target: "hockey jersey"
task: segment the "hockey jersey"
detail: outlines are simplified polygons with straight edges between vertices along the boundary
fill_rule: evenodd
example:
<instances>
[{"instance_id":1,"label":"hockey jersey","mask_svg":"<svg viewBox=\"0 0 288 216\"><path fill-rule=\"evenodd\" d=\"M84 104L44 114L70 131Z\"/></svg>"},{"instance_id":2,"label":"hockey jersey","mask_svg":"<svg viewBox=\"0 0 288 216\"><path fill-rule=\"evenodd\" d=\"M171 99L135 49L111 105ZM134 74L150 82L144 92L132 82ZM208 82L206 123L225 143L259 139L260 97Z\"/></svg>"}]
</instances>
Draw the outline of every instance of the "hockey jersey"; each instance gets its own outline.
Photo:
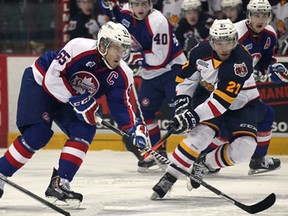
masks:
<instances>
[{"instance_id":1,"label":"hockey jersey","mask_svg":"<svg viewBox=\"0 0 288 216\"><path fill-rule=\"evenodd\" d=\"M70 97L76 95L80 95L88 91L96 99L104 95L106 96L108 105L112 116L118 125L120 129L124 129L132 127L134 124L135 116L129 101L129 95L132 83L133 83L133 72L122 59L120 65L114 69L109 69L103 61L101 56L96 47L96 40L80 38L76 38L67 43L63 48L56 52L52 51L48 51L37 59L32 66L33 75L37 83L41 86L51 95L60 102L67 103Z\"/></svg>"},{"instance_id":2,"label":"hockey jersey","mask_svg":"<svg viewBox=\"0 0 288 216\"><path fill-rule=\"evenodd\" d=\"M169 22L163 14L159 11L154 9L144 20L139 20L134 17L131 11L127 10L121 10L120 7L114 7L113 11L115 15L116 20L127 28L132 37L134 44L134 49L139 52L139 58L143 58L142 65L141 75L143 79L151 79L159 76L171 70L172 66L176 64L182 65L186 62L186 58L176 38L173 30Z\"/></svg>"},{"instance_id":3,"label":"hockey jersey","mask_svg":"<svg viewBox=\"0 0 288 216\"><path fill-rule=\"evenodd\" d=\"M250 53L252 56L254 69L260 71L264 73L268 66L273 63L277 62L273 55L274 55L274 49L276 44L277 38L276 33L272 26L271 25L267 25L264 30L260 33L258 34L254 33L250 27L248 26L247 19L241 21L234 24L237 30L239 38L239 42L246 47L246 48Z\"/></svg>"},{"instance_id":4,"label":"hockey jersey","mask_svg":"<svg viewBox=\"0 0 288 216\"><path fill-rule=\"evenodd\" d=\"M239 45L233 50L229 59L222 61L217 58L217 54L213 50L208 40L201 42L191 50L187 64L183 65L182 70L178 75L176 79L178 83L176 89L177 95L188 95L192 97L198 85L200 85L210 92L210 95L205 102L197 106L194 110L200 116L200 121L204 121L222 115L227 109L234 110L240 109L243 107L249 102L259 97L259 94L253 76L253 70L252 59L249 53L245 50L243 46Z\"/></svg>"}]
</instances>

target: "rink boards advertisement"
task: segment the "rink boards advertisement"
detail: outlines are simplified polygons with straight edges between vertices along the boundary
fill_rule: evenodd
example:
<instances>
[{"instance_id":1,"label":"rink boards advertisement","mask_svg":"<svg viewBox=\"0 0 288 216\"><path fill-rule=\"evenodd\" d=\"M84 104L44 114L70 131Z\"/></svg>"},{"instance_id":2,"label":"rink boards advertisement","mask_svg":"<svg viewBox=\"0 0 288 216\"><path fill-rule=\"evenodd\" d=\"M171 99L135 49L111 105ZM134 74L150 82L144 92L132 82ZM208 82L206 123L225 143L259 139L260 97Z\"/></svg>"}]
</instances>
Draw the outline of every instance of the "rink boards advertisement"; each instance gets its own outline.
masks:
<instances>
[{"instance_id":1,"label":"rink boards advertisement","mask_svg":"<svg viewBox=\"0 0 288 216\"><path fill-rule=\"evenodd\" d=\"M0 55L0 146L4 147L6 145L8 133L17 133L16 120L17 100L19 92L22 75L25 68L33 63L38 56L22 56ZM288 137L288 117L287 113L288 107L288 83L276 84L269 82L259 82L258 85L259 92L263 101L273 107L276 113L276 118L273 125L273 137ZM167 106L163 105L162 109L157 116L159 125L161 130L165 131L172 116L169 114ZM114 124L113 120L110 118L109 109L106 103L105 96L97 100L101 107L104 119L109 121ZM138 90L141 84L141 79L139 76L135 76L135 85ZM112 132L100 126L99 125L97 133L112 133ZM288 57L280 57L277 59L288 67ZM132 91L131 96L131 101L134 111L136 111L136 105L135 98ZM54 128L55 133L62 132L56 127Z\"/></svg>"}]
</instances>

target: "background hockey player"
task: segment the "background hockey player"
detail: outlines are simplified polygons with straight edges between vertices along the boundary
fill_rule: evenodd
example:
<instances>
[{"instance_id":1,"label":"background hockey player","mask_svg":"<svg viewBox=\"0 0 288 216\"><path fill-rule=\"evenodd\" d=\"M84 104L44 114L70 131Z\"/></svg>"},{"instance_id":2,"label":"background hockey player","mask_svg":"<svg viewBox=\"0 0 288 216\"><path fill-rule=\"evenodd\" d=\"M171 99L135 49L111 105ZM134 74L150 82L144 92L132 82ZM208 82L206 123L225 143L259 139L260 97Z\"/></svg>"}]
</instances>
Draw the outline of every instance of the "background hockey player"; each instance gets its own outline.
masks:
<instances>
[{"instance_id":1,"label":"background hockey player","mask_svg":"<svg viewBox=\"0 0 288 216\"><path fill-rule=\"evenodd\" d=\"M187 63L183 65L182 70L178 75L176 80L178 83L176 90L177 94L175 101L175 115L172 122L171 127L176 128L176 133L183 133L188 132L187 137L181 141L172 154L170 160L180 168L186 170L193 164L192 174L201 179L204 173L208 168L212 169L216 169L220 166L225 167L246 161L251 157L256 147L257 123L257 113L255 108L259 102L259 95L253 75L253 68L252 59L249 53L238 42L237 31L230 19L224 20L215 20L210 29L209 36L209 41L201 42L191 50ZM154 193L152 194L151 199L162 198L182 174L169 165L167 171L157 184L153 188ZM196 161L200 154L210 143L217 134L223 124L230 129L233 136L233 140L230 144L222 145L215 150L203 156ZM202 86L211 92L209 98L192 110L191 99L198 85ZM189 189L196 188L201 186L195 181L189 183Z\"/></svg>"},{"instance_id":2,"label":"background hockey player","mask_svg":"<svg viewBox=\"0 0 288 216\"><path fill-rule=\"evenodd\" d=\"M142 68L140 73L143 80L139 92L138 97L145 122L148 128L152 147L160 138L160 130L156 118L156 113L160 111L162 105L165 100L174 113L173 100L175 96L175 79L178 69L186 62L186 58L180 46L168 21L160 11L153 9L153 3L149 0L129 0L129 6L130 10L122 10L115 3L113 11L117 22L121 23L128 29L132 36L133 40L133 48L130 55L129 64L136 64L141 65ZM149 158L145 161L139 161L138 166L138 171L143 172L147 171L147 168L155 164L154 158ZM166 155L166 150L160 147L159 152ZM103 0L103 5L104 7L106 4L107 12L109 12L107 2Z\"/></svg>"},{"instance_id":3,"label":"background hockey player","mask_svg":"<svg viewBox=\"0 0 288 216\"><path fill-rule=\"evenodd\" d=\"M94 0L77 0L77 5L79 9L79 12L69 20L69 25L68 30L70 38L71 39L73 39L77 37L92 38L96 38L97 34L98 31L100 27L100 23L98 22L97 17L94 10Z\"/></svg>"},{"instance_id":4,"label":"background hockey player","mask_svg":"<svg viewBox=\"0 0 288 216\"><path fill-rule=\"evenodd\" d=\"M122 59L129 54L131 43L130 34L123 25L109 22L102 26L98 34L98 41L92 39L76 38L67 43L63 48L56 52L48 51L38 58L31 67L26 68L23 75L18 103L17 116L17 125L21 133L13 142L0 160L0 175L10 177L25 164L26 164L36 151L45 146L53 135L51 128L52 122L56 123L69 138L65 143L60 155L58 169L54 168L51 181L45 193L47 198L57 204L63 202L70 207L78 207L83 198L82 194L70 190L70 184L81 165L96 132L96 125L95 114L100 110L96 99L105 94L107 98L107 102L113 117L120 129L126 131L132 138L134 143L140 147L145 147L148 135L146 127L136 122L134 113L129 102L129 94L133 79L133 72ZM0 198L3 194L4 182L0 181ZM33 179L28 180L33 183Z\"/></svg>"},{"instance_id":5,"label":"background hockey player","mask_svg":"<svg viewBox=\"0 0 288 216\"><path fill-rule=\"evenodd\" d=\"M214 21L214 17L202 11L202 6L200 0L184 0L181 6L182 12L184 17L181 19L177 28L175 31L175 35L183 49L186 56L188 56L188 52L199 42L208 39L209 33L209 29Z\"/></svg>"},{"instance_id":6,"label":"background hockey player","mask_svg":"<svg viewBox=\"0 0 288 216\"><path fill-rule=\"evenodd\" d=\"M244 10L243 12L242 5L242 0L222 0L221 5L222 10L224 14L225 18L229 18L233 23L240 21L246 18L246 14Z\"/></svg>"}]
</instances>

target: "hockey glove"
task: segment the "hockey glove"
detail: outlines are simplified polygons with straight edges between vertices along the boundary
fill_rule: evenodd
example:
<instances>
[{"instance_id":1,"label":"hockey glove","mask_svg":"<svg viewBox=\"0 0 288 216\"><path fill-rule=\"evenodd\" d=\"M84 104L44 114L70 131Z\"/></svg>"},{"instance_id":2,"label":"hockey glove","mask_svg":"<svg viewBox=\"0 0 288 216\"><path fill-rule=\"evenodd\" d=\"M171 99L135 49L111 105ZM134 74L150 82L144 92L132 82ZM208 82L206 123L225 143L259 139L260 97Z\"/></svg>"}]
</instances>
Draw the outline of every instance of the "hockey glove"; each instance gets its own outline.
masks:
<instances>
[{"instance_id":1,"label":"hockey glove","mask_svg":"<svg viewBox=\"0 0 288 216\"><path fill-rule=\"evenodd\" d=\"M143 57L141 52L130 52L130 55L127 61L128 64L131 65L136 65L141 66L143 63Z\"/></svg>"},{"instance_id":2,"label":"hockey glove","mask_svg":"<svg viewBox=\"0 0 288 216\"><path fill-rule=\"evenodd\" d=\"M176 96L174 100L175 114L178 114L182 112L182 110L189 108L191 108L192 104L191 106L191 97L187 95L179 95L177 96Z\"/></svg>"},{"instance_id":3,"label":"hockey glove","mask_svg":"<svg viewBox=\"0 0 288 216\"><path fill-rule=\"evenodd\" d=\"M183 134L189 131L195 127L199 122L199 117L197 113L190 108L191 109L188 109L182 110L182 112L178 114L176 114L172 120L169 125L169 129L173 128L176 131L173 133L178 134Z\"/></svg>"},{"instance_id":4,"label":"hockey glove","mask_svg":"<svg viewBox=\"0 0 288 216\"><path fill-rule=\"evenodd\" d=\"M133 144L134 145L141 149L144 149L148 143L148 130L146 126L144 124L140 123L137 122L133 127L128 130L128 132L127 132L130 137Z\"/></svg>"},{"instance_id":5,"label":"hockey glove","mask_svg":"<svg viewBox=\"0 0 288 216\"><path fill-rule=\"evenodd\" d=\"M85 92L85 93L79 96L73 96L70 98L69 99L69 103L73 106L78 118L79 119L91 125L96 125L96 121L95 116L96 113L99 108L99 106L96 100L93 96L88 93L90 92Z\"/></svg>"},{"instance_id":6,"label":"hockey glove","mask_svg":"<svg viewBox=\"0 0 288 216\"><path fill-rule=\"evenodd\" d=\"M269 65L268 70L271 75L270 77L273 82L278 84L282 82L288 83L288 74L287 69L283 64L279 63L276 63L274 64Z\"/></svg>"}]
</instances>

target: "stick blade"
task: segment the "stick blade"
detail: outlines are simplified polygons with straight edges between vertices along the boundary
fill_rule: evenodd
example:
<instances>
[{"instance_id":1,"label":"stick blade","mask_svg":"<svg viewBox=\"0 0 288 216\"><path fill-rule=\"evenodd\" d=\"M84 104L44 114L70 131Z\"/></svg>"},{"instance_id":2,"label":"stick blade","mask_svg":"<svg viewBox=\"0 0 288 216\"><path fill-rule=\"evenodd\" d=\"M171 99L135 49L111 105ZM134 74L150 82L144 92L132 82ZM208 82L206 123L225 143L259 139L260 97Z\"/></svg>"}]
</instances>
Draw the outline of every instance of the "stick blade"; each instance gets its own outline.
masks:
<instances>
[{"instance_id":1,"label":"stick blade","mask_svg":"<svg viewBox=\"0 0 288 216\"><path fill-rule=\"evenodd\" d=\"M249 206L245 205L241 203L236 203L234 204L241 208L247 212L251 214L254 214L265 210L269 208L275 203L276 199L276 195L273 193L272 193L263 200L253 205Z\"/></svg>"}]
</instances>

